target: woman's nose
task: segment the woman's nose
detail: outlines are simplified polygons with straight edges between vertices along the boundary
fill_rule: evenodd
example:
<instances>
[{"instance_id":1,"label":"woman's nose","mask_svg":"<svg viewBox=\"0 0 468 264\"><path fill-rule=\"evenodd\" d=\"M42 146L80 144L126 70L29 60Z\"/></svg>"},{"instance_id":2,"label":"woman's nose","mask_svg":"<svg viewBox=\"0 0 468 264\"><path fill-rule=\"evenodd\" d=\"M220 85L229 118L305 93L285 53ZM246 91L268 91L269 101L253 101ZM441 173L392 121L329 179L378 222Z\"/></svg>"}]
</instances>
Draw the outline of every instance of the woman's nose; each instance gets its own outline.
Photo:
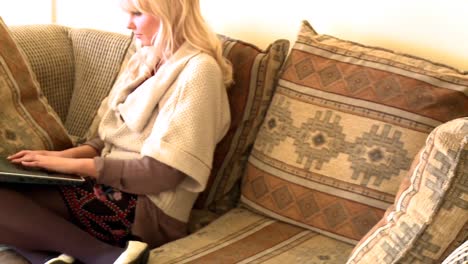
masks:
<instances>
[{"instance_id":1,"label":"woman's nose","mask_svg":"<svg viewBox=\"0 0 468 264\"><path fill-rule=\"evenodd\" d=\"M132 20L129 20L127 24L127 29L133 30L134 28L135 30L135 26Z\"/></svg>"},{"instance_id":2,"label":"woman's nose","mask_svg":"<svg viewBox=\"0 0 468 264\"><path fill-rule=\"evenodd\" d=\"M134 30L136 28L133 20L133 16L131 15L129 15L127 25L127 29Z\"/></svg>"}]
</instances>

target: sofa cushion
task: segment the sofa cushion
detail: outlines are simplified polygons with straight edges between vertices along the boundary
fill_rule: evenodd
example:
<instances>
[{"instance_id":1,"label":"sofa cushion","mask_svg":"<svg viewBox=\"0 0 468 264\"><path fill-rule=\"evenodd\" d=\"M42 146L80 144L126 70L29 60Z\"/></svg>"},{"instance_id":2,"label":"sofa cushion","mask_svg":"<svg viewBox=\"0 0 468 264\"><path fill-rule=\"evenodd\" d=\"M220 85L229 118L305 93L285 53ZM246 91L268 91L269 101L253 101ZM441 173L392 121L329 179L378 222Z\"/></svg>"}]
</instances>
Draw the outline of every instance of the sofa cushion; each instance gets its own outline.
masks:
<instances>
[{"instance_id":1,"label":"sofa cushion","mask_svg":"<svg viewBox=\"0 0 468 264\"><path fill-rule=\"evenodd\" d=\"M380 261L387 263L439 263L458 246L468 239L467 229L468 213L468 118L461 118L446 123L436 128L429 136L420 154L415 160L413 168L407 180L403 182L393 205L387 210L385 215L360 242L356 247L348 263L376 263Z\"/></svg>"},{"instance_id":2,"label":"sofa cushion","mask_svg":"<svg viewBox=\"0 0 468 264\"><path fill-rule=\"evenodd\" d=\"M289 48L289 40L278 40L272 43L266 50L262 50L251 44L242 41L220 36L223 40L223 55L230 60L233 66L234 84L230 87L228 92L231 114L231 123L230 128L226 135L216 148L212 170L206 191L200 195L196 205L197 208L205 208L209 206L214 211L226 211L237 203L240 191L239 183L250 151L269 104L271 100L281 66L282 66Z\"/></svg>"},{"instance_id":3,"label":"sofa cushion","mask_svg":"<svg viewBox=\"0 0 468 264\"><path fill-rule=\"evenodd\" d=\"M64 26L56 25L24 25L20 26L11 26L11 32L13 37L18 45L24 52L38 81L42 91L48 100L49 103L61 118L62 122L65 122L73 90L75 69L72 42L68 36L69 28Z\"/></svg>"},{"instance_id":4,"label":"sofa cushion","mask_svg":"<svg viewBox=\"0 0 468 264\"><path fill-rule=\"evenodd\" d=\"M107 96L117 77L131 42L130 36L116 33L89 29L70 29L69 36L72 42L75 65L74 88L65 124L70 134L80 137L84 137L91 125L102 100Z\"/></svg>"},{"instance_id":5,"label":"sofa cushion","mask_svg":"<svg viewBox=\"0 0 468 264\"><path fill-rule=\"evenodd\" d=\"M4 157L23 149L63 149L71 146L71 141L57 114L47 102L41 91L30 66L22 50L18 48L7 27L0 17L0 104L1 108L0 115L0 157Z\"/></svg>"},{"instance_id":6,"label":"sofa cushion","mask_svg":"<svg viewBox=\"0 0 468 264\"><path fill-rule=\"evenodd\" d=\"M370 47L325 35L317 35L308 23L304 22L295 44L288 58L273 99L250 156L245 175L241 200L245 204L272 217L293 223L351 243L356 243L381 219L387 207L393 203L398 187L409 169L414 156L424 144L426 138L432 129L446 121L468 115L468 75L450 67L376 47Z\"/></svg>"},{"instance_id":7,"label":"sofa cushion","mask_svg":"<svg viewBox=\"0 0 468 264\"><path fill-rule=\"evenodd\" d=\"M262 262L275 263L345 263L351 251L353 246L324 236L310 230L305 229L256 214L244 209L237 208L230 211L204 228L189 236L162 246L151 251L149 263L258 263Z\"/></svg>"}]
</instances>

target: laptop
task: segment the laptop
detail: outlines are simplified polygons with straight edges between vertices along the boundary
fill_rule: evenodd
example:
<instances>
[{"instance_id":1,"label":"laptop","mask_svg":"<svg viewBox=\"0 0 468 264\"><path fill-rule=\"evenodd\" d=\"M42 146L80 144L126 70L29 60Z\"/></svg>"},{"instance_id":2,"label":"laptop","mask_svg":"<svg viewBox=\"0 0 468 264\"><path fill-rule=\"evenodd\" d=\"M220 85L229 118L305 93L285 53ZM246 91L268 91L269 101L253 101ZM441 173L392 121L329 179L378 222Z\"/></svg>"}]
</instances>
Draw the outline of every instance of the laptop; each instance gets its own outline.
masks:
<instances>
[{"instance_id":1,"label":"laptop","mask_svg":"<svg viewBox=\"0 0 468 264\"><path fill-rule=\"evenodd\" d=\"M36 168L31 168L15 164L12 163L5 158L0 156L0 182L22 183L33 184L72 185L77 185L81 184L85 182L85 178L79 175L67 174L58 173Z\"/></svg>"}]
</instances>

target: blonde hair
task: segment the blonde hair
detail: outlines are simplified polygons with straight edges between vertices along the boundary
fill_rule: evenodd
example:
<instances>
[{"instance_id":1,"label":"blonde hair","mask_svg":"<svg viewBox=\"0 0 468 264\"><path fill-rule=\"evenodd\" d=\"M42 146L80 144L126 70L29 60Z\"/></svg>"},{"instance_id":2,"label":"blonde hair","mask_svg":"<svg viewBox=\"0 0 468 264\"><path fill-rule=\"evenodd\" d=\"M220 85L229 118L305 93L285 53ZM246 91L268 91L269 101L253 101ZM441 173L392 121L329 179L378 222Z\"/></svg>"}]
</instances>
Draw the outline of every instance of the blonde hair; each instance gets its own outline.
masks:
<instances>
[{"instance_id":1,"label":"blonde hair","mask_svg":"<svg viewBox=\"0 0 468 264\"><path fill-rule=\"evenodd\" d=\"M222 71L223 75L223 79L226 86L232 83L232 67L230 63L222 54L222 45L219 39L206 23L201 14L199 0L122 0L121 5L124 10L130 13L135 12L145 13L156 17L160 19L160 27L153 39L152 46L140 48L142 51L140 55L129 60L127 67L128 75L135 76L140 70L140 66L152 68L161 60L165 61L170 58L183 43L187 42L201 51L210 55L216 60Z\"/></svg>"}]
</instances>

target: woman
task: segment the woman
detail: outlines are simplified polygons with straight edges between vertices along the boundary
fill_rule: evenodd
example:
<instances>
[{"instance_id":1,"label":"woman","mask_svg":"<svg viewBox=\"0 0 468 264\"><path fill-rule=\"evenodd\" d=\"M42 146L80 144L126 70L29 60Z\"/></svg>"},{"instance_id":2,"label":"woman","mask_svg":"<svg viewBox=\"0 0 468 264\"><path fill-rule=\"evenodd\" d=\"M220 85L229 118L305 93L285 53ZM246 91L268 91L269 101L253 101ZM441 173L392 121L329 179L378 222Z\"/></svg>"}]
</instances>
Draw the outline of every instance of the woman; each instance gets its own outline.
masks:
<instances>
[{"instance_id":1,"label":"woman","mask_svg":"<svg viewBox=\"0 0 468 264\"><path fill-rule=\"evenodd\" d=\"M84 263L145 263L149 249L185 236L189 213L198 194L205 188L210 172L215 147L228 130L230 118L226 87L232 80L232 70L230 65L222 56L220 43L214 33L208 29L201 15L198 0L123 0L122 6L129 14L128 28L132 30L140 47L127 63L110 94L103 102L98 113L101 118L98 137L80 146L62 151L21 151L8 157L11 162L60 172L80 174L89 177L87 183L82 186L53 188L0 185L0 244L14 245L19 248L37 251L59 252L65 254L47 263L72 262L73 258Z\"/></svg>"}]
</instances>

